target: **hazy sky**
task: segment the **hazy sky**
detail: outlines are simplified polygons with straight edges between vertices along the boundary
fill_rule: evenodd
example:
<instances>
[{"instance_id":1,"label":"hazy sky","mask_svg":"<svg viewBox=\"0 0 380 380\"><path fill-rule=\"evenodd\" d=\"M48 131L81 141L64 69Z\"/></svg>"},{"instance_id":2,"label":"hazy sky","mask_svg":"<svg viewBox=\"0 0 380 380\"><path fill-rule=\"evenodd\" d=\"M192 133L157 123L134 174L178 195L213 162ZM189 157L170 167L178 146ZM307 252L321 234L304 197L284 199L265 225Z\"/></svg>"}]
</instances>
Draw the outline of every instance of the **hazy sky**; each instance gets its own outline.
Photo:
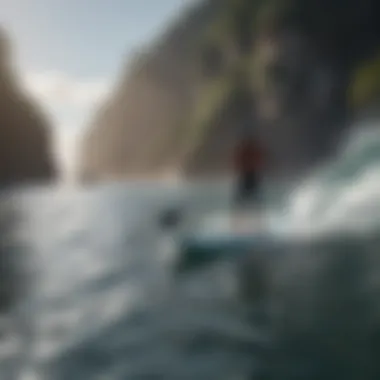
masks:
<instances>
[{"instance_id":1,"label":"hazy sky","mask_svg":"<svg viewBox=\"0 0 380 380\"><path fill-rule=\"evenodd\" d=\"M194 0L0 0L0 24L8 30L15 46L16 62L30 91L43 102L53 119L55 131L59 137L59 150L65 161L70 160L73 154L72 140L83 127L96 104L112 86L112 82L136 49L156 36L178 14L179 10L189 5Z\"/></svg>"}]
</instances>

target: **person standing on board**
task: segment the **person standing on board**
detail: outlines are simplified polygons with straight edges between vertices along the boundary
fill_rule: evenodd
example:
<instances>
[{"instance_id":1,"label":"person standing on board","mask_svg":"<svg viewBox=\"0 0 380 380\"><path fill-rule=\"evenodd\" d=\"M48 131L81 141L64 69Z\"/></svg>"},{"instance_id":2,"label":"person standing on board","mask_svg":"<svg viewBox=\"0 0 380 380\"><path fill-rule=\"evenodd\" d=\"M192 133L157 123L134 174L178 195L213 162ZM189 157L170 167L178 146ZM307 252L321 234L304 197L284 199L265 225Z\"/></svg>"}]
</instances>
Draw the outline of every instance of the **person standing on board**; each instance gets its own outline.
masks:
<instances>
[{"instance_id":1,"label":"person standing on board","mask_svg":"<svg viewBox=\"0 0 380 380\"><path fill-rule=\"evenodd\" d=\"M249 208L250 204L256 207L260 205L260 189L262 173L265 162L265 156L261 145L253 137L247 136L249 137L242 138L236 147L234 160L235 162L235 170L237 174L237 180L236 197L235 201L238 208Z\"/></svg>"}]
</instances>

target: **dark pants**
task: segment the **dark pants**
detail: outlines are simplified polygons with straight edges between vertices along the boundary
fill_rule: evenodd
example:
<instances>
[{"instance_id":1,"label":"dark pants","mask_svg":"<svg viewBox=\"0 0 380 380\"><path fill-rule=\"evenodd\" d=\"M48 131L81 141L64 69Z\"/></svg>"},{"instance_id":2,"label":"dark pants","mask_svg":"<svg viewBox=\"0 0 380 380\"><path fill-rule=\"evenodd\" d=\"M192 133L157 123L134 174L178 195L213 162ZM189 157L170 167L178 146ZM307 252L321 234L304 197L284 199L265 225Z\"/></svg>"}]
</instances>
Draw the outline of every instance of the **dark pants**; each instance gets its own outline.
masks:
<instances>
[{"instance_id":1,"label":"dark pants","mask_svg":"<svg viewBox=\"0 0 380 380\"><path fill-rule=\"evenodd\" d=\"M259 197L260 177L258 173L254 171L241 172L238 178L237 183L236 197L235 199L237 206L242 207L253 203L255 205L258 203Z\"/></svg>"}]
</instances>

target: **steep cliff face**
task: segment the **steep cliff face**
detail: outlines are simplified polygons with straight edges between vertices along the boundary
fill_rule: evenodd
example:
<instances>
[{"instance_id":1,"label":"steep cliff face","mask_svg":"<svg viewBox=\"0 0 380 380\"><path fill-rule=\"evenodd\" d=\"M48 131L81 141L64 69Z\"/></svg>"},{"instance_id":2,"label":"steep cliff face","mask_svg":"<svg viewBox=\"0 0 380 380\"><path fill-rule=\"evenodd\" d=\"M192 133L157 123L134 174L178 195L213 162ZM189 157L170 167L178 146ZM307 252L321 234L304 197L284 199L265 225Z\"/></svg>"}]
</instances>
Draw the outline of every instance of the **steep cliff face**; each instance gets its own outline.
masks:
<instances>
[{"instance_id":1,"label":"steep cliff face","mask_svg":"<svg viewBox=\"0 0 380 380\"><path fill-rule=\"evenodd\" d=\"M250 49L244 49L236 65L249 67L244 73L246 83L250 84L252 95L247 94L245 100L233 95L237 80L232 80L229 91L230 96L224 98L220 106L204 128L203 139L185 164L185 174L193 176L227 173L230 169L233 145L241 132L241 128L250 128L265 148L270 158L266 174L277 178L301 176L334 152L342 134L350 124L351 111L347 106L347 90L352 72L379 47L380 30L376 21L380 16L379 4L373 0L342 2L338 0L332 1L310 1L306 3L301 0L276 0L263 2L258 9L251 9L252 17L246 21L254 32ZM236 103L240 104L239 111L227 117L230 109L235 107ZM232 35L235 29L227 29L227 35Z\"/></svg>"},{"instance_id":2,"label":"steep cliff face","mask_svg":"<svg viewBox=\"0 0 380 380\"><path fill-rule=\"evenodd\" d=\"M40 109L23 91L18 81L14 68L11 46L5 33L1 31L0 36L0 186L15 185L32 182L38 182L52 180L55 176L55 167L50 150L50 138L48 124Z\"/></svg>"},{"instance_id":3,"label":"steep cliff face","mask_svg":"<svg viewBox=\"0 0 380 380\"><path fill-rule=\"evenodd\" d=\"M85 139L82 163L82 178L98 180L110 175L120 178L136 174L158 174L162 171L180 169L183 176L192 177L228 174L231 170L231 157L234 144L242 135L242 129L250 129L264 145L271 158L271 174L278 176L300 175L333 151L336 141L347 126L346 92L351 71L379 45L380 33L376 21L379 17L379 6L375 0L329 0L305 2L301 0L226 0L197 6L153 47L122 82L114 95L99 114ZM247 87L244 97L238 94L241 83Z\"/></svg>"},{"instance_id":4,"label":"steep cliff face","mask_svg":"<svg viewBox=\"0 0 380 380\"><path fill-rule=\"evenodd\" d=\"M212 0L198 5L191 9L171 28L154 43L134 64L121 80L115 91L95 117L83 141L80 163L81 176L86 180L139 175L150 175L159 173L170 167L175 167L184 149L185 139L190 117L196 96L196 88L199 83L197 50L202 33L214 16L217 9L222 6L223 1Z\"/></svg>"}]
</instances>

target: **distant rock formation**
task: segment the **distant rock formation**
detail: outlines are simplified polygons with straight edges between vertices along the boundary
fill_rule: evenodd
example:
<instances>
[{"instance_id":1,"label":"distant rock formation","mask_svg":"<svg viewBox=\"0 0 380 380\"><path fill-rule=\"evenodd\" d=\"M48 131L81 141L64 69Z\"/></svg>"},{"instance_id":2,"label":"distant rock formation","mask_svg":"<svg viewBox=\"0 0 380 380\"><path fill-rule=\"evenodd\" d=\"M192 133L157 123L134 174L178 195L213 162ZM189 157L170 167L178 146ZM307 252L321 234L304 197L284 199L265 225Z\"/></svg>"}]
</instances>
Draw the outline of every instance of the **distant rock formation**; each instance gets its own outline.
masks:
<instances>
[{"instance_id":1,"label":"distant rock formation","mask_svg":"<svg viewBox=\"0 0 380 380\"><path fill-rule=\"evenodd\" d=\"M369 54L380 41L375 12L379 18L377 0L311 0L307 2L300 0L236 1L232 0L216 1L210 0L196 5L138 60L120 84L113 95L96 116L84 140L80 165L81 179L99 181L109 178L124 178L136 175L155 175L172 170L187 177L220 176L231 172L231 156L234 143L241 135L244 128L251 127L270 153L272 161L272 175L280 176L299 175L330 153L341 132L347 128L346 94L350 73L358 62Z\"/></svg>"},{"instance_id":2,"label":"distant rock formation","mask_svg":"<svg viewBox=\"0 0 380 380\"><path fill-rule=\"evenodd\" d=\"M48 122L42 112L23 90L14 71L13 57L9 40L5 32L0 29L0 187L11 185L16 185L33 182L43 182L54 179L56 172L51 153L50 135Z\"/></svg>"}]
</instances>

